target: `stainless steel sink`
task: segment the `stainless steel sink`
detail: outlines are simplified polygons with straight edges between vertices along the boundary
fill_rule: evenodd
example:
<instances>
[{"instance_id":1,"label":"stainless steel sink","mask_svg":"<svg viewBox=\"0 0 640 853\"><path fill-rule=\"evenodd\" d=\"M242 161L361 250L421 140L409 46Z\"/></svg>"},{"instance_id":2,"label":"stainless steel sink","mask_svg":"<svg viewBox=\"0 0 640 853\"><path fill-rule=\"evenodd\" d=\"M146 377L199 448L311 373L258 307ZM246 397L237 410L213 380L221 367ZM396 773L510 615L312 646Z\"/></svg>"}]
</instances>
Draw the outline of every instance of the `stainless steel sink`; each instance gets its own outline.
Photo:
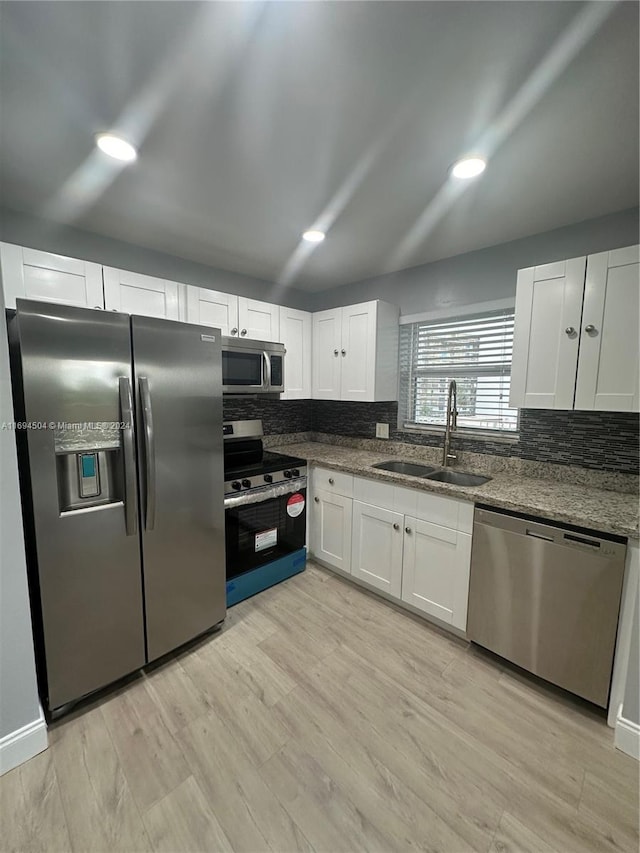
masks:
<instances>
[{"instance_id":1,"label":"stainless steel sink","mask_svg":"<svg viewBox=\"0 0 640 853\"><path fill-rule=\"evenodd\" d=\"M425 476L425 479L440 482L448 483L461 486L476 486L481 485L493 479L489 476L479 475L448 469L441 469Z\"/></svg>"},{"instance_id":2,"label":"stainless steel sink","mask_svg":"<svg viewBox=\"0 0 640 853\"><path fill-rule=\"evenodd\" d=\"M423 465L418 463L414 463L397 460L391 460L379 463L372 466L373 468L418 477L425 477L436 470L435 466Z\"/></svg>"}]
</instances>

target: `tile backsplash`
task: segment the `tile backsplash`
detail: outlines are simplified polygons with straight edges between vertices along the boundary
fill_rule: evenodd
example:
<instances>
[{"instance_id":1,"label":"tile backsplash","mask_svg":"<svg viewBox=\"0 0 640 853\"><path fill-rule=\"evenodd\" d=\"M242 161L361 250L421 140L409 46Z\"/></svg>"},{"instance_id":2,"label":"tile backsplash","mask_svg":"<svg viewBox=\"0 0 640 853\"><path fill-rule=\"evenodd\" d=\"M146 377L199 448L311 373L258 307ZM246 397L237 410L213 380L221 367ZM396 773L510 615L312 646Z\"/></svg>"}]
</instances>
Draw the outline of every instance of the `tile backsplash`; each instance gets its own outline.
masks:
<instances>
[{"instance_id":1,"label":"tile backsplash","mask_svg":"<svg viewBox=\"0 0 640 853\"><path fill-rule=\"evenodd\" d=\"M225 421L231 420L262 419L264 435L274 435L288 433L308 432L312 430L312 400L300 400L284 401L256 396L239 396L229 395L223 397L223 417Z\"/></svg>"},{"instance_id":2,"label":"tile backsplash","mask_svg":"<svg viewBox=\"0 0 640 853\"><path fill-rule=\"evenodd\" d=\"M463 451L503 456L638 475L640 471L640 422L638 413L623 413L545 410L520 410L520 437L512 442L454 436L452 446ZM265 435L312 432L356 437L375 438L375 422L389 423L390 440L431 446L442 445L442 434L407 432L397 429L397 402L365 403L313 400L282 401L255 397L224 397L224 420L262 418Z\"/></svg>"}]
</instances>

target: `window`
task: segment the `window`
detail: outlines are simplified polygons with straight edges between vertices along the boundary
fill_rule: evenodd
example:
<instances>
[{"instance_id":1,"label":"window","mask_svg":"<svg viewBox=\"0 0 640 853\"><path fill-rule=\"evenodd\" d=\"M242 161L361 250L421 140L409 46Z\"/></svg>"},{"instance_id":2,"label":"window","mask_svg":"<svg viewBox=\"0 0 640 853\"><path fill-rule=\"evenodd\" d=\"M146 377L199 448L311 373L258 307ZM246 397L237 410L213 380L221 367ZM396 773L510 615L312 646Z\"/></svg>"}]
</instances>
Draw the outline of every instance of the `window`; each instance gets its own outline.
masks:
<instances>
[{"instance_id":1,"label":"window","mask_svg":"<svg viewBox=\"0 0 640 853\"><path fill-rule=\"evenodd\" d=\"M516 432L518 425L518 409L508 408L513 341L514 309L509 309L452 319L412 323L400 326L400 424L409 427L445 426L449 382L454 379L457 384L458 429Z\"/></svg>"}]
</instances>

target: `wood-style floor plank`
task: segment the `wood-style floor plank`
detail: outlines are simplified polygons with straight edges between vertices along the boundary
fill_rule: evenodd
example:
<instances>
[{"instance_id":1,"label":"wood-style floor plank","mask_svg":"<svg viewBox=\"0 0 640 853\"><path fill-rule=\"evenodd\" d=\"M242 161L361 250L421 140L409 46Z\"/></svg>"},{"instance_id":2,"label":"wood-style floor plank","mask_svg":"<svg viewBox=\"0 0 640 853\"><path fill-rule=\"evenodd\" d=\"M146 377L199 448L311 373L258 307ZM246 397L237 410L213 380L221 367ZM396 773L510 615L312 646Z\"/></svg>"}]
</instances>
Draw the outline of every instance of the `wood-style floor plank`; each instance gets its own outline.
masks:
<instances>
[{"instance_id":1,"label":"wood-style floor plank","mask_svg":"<svg viewBox=\"0 0 640 853\"><path fill-rule=\"evenodd\" d=\"M239 853L321 853L430 850L446 853L638 853L638 763L613 748L613 735L600 712L310 563L307 571L231 609L223 629L62 720L50 730L50 749L0 779L1 851L173 851L235 851Z\"/></svg>"},{"instance_id":2,"label":"wood-style floor plank","mask_svg":"<svg viewBox=\"0 0 640 853\"><path fill-rule=\"evenodd\" d=\"M18 853L22 851L61 853L72 849L50 749L8 773L0 781L0 849L9 853Z\"/></svg>"}]
</instances>

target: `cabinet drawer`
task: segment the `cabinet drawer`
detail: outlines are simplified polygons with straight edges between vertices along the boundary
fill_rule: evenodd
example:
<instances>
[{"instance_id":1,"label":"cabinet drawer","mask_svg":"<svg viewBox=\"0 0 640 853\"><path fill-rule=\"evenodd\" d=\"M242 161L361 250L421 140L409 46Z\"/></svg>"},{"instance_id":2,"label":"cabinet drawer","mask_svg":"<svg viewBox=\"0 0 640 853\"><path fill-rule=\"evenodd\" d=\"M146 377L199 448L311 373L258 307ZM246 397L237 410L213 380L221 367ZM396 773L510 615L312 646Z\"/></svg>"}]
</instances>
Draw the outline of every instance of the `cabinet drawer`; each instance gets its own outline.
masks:
<instances>
[{"instance_id":1,"label":"cabinet drawer","mask_svg":"<svg viewBox=\"0 0 640 853\"><path fill-rule=\"evenodd\" d=\"M353 475L318 467L313 468L313 486L314 490L320 489L330 493L349 497L353 497Z\"/></svg>"}]
</instances>

